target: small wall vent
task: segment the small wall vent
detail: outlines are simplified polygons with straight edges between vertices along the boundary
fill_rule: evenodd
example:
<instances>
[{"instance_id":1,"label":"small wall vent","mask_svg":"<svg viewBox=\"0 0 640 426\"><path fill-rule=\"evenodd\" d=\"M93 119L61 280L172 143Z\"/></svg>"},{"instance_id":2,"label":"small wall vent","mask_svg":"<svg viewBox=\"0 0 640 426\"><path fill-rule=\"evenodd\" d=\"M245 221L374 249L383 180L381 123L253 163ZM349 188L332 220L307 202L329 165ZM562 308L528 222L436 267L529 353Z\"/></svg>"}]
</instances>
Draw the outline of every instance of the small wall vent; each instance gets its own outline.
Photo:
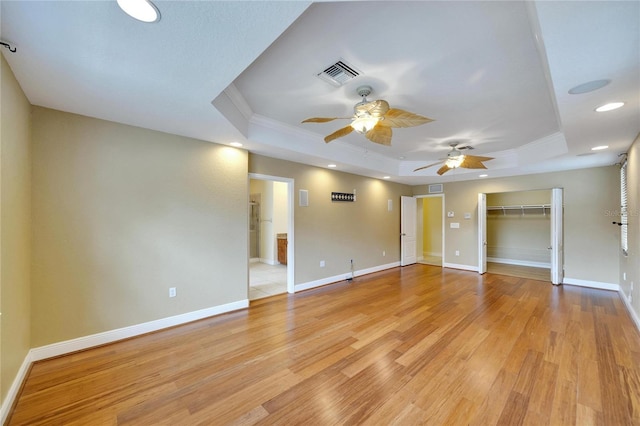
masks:
<instances>
[{"instance_id":1,"label":"small wall vent","mask_svg":"<svg viewBox=\"0 0 640 426\"><path fill-rule=\"evenodd\" d=\"M441 184L430 184L428 187L428 193L442 193L443 191L443 185Z\"/></svg>"},{"instance_id":2,"label":"small wall vent","mask_svg":"<svg viewBox=\"0 0 640 426\"><path fill-rule=\"evenodd\" d=\"M337 87L341 86L352 79L360 75L361 73L349 64L342 60L340 60L329 66L323 71L317 74L319 78Z\"/></svg>"}]
</instances>

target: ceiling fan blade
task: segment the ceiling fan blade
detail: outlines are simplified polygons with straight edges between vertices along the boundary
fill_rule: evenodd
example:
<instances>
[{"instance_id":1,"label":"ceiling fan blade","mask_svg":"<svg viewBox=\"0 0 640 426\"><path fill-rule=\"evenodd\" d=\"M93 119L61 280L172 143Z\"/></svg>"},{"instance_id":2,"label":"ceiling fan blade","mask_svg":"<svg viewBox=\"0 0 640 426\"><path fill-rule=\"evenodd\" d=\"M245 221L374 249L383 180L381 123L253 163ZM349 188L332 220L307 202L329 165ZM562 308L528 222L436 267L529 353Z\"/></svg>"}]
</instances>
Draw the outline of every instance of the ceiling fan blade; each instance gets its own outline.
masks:
<instances>
[{"instance_id":1,"label":"ceiling fan blade","mask_svg":"<svg viewBox=\"0 0 640 426\"><path fill-rule=\"evenodd\" d=\"M493 159L490 157L485 157L466 155L462 163L458 166L462 168L473 169L486 169L486 167L483 163L483 161L487 161Z\"/></svg>"},{"instance_id":2,"label":"ceiling fan blade","mask_svg":"<svg viewBox=\"0 0 640 426\"><path fill-rule=\"evenodd\" d=\"M391 127L412 127L428 123L434 121L434 120L423 116L399 109L391 108L386 113L383 120L379 121L381 125Z\"/></svg>"},{"instance_id":3,"label":"ceiling fan blade","mask_svg":"<svg viewBox=\"0 0 640 426\"><path fill-rule=\"evenodd\" d=\"M330 118L326 117L315 117L306 119L301 123L311 123L309 122L318 123L323 123L328 122L339 119L351 119L351 117L334 117Z\"/></svg>"},{"instance_id":4,"label":"ceiling fan blade","mask_svg":"<svg viewBox=\"0 0 640 426\"><path fill-rule=\"evenodd\" d=\"M414 170L414 172L428 168L442 163L442 161L438 161L438 162L433 163L426 166L420 167Z\"/></svg>"},{"instance_id":5,"label":"ceiling fan blade","mask_svg":"<svg viewBox=\"0 0 640 426\"><path fill-rule=\"evenodd\" d=\"M384 116L388 112L390 108L388 102L384 100L376 100L374 101L358 104L355 107L355 115L359 117L360 116L368 114L375 117L380 117Z\"/></svg>"},{"instance_id":6,"label":"ceiling fan blade","mask_svg":"<svg viewBox=\"0 0 640 426\"><path fill-rule=\"evenodd\" d=\"M469 158L473 159L477 161L483 161L481 162L488 161L494 159L493 157L477 156L467 154L463 154L465 155L465 158Z\"/></svg>"},{"instance_id":7,"label":"ceiling fan blade","mask_svg":"<svg viewBox=\"0 0 640 426\"><path fill-rule=\"evenodd\" d=\"M439 175L441 175L445 173L450 170L451 170L451 168L445 164L437 171L438 176Z\"/></svg>"},{"instance_id":8,"label":"ceiling fan blade","mask_svg":"<svg viewBox=\"0 0 640 426\"><path fill-rule=\"evenodd\" d=\"M344 127L329 135L324 138L325 142L328 143L338 138L345 136L349 134L353 131L353 128L349 125L345 127Z\"/></svg>"},{"instance_id":9,"label":"ceiling fan blade","mask_svg":"<svg viewBox=\"0 0 640 426\"><path fill-rule=\"evenodd\" d=\"M366 133L365 136L372 142L387 146L391 146L392 131L390 127L383 126L379 125L380 121L379 123Z\"/></svg>"}]
</instances>

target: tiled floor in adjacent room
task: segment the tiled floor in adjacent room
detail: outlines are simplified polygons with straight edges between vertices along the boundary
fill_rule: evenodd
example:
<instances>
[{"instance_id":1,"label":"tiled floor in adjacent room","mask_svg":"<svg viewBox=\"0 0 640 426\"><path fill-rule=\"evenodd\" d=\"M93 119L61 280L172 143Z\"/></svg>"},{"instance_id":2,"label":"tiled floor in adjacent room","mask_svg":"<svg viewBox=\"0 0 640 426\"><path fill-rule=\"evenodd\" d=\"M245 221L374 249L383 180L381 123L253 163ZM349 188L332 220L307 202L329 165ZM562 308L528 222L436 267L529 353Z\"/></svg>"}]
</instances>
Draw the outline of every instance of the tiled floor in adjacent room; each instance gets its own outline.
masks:
<instances>
[{"instance_id":1,"label":"tiled floor in adjacent room","mask_svg":"<svg viewBox=\"0 0 640 426\"><path fill-rule=\"evenodd\" d=\"M249 299L253 300L287 292L287 266L282 264L274 265L258 262L250 262L250 280Z\"/></svg>"}]
</instances>

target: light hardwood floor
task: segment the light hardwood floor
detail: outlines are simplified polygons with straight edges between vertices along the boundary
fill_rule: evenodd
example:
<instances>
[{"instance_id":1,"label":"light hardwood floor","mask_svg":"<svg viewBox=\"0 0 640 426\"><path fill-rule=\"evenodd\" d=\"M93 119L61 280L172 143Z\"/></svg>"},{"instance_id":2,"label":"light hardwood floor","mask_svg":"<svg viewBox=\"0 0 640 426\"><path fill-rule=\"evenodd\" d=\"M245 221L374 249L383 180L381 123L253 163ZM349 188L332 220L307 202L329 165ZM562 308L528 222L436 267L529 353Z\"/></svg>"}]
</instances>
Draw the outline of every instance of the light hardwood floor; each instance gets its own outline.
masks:
<instances>
[{"instance_id":1,"label":"light hardwood floor","mask_svg":"<svg viewBox=\"0 0 640 426\"><path fill-rule=\"evenodd\" d=\"M491 274L483 275L419 264L385 271L292 295L285 294L251 302L250 308L33 365L9 423L13 425L248 425L427 424L470 425L617 425L640 424L640 337L616 292L566 286L555 287L545 282Z\"/></svg>"}]
</instances>

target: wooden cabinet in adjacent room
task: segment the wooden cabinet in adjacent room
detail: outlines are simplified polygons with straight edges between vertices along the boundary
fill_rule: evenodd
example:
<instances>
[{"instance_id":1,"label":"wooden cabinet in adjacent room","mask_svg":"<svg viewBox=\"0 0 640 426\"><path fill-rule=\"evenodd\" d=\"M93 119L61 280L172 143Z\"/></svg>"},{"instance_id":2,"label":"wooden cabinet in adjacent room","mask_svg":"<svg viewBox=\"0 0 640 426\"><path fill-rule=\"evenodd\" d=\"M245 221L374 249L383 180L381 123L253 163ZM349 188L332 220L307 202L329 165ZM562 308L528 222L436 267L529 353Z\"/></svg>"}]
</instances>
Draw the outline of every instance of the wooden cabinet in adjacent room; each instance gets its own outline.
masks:
<instances>
[{"instance_id":1,"label":"wooden cabinet in adjacent room","mask_svg":"<svg viewBox=\"0 0 640 426\"><path fill-rule=\"evenodd\" d=\"M286 265L287 263L287 247L288 243L287 238L287 234L277 234L277 258L279 263Z\"/></svg>"}]
</instances>

